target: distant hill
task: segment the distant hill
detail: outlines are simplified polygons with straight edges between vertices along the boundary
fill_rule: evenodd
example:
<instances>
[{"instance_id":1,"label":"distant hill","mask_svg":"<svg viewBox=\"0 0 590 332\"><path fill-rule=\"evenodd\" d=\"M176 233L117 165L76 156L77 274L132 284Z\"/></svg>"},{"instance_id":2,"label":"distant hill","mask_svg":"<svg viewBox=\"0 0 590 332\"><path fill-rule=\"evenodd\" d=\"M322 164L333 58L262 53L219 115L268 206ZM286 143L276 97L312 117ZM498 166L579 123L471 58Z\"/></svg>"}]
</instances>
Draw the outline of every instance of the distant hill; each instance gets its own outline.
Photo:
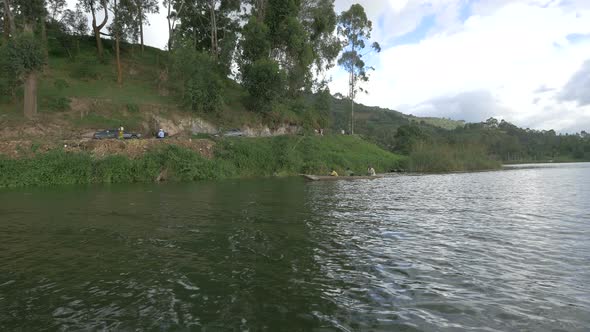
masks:
<instances>
[{"instance_id":1,"label":"distant hill","mask_svg":"<svg viewBox=\"0 0 590 332\"><path fill-rule=\"evenodd\" d=\"M355 125L361 132L365 130L373 131L377 127L385 126L392 130L394 130L402 125L406 125L413 123L432 126L448 130L452 130L465 125L465 121L459 121L445 118L427 117L421 117L402 113L398 111L385 108L371 106L355 103ZM340 94L336 94L333 98L332 105L332 110L334 118L333 129L344 129L348 132L350 125L350 102L347 98L342 98Z\"/></svg>"}]
</instances>

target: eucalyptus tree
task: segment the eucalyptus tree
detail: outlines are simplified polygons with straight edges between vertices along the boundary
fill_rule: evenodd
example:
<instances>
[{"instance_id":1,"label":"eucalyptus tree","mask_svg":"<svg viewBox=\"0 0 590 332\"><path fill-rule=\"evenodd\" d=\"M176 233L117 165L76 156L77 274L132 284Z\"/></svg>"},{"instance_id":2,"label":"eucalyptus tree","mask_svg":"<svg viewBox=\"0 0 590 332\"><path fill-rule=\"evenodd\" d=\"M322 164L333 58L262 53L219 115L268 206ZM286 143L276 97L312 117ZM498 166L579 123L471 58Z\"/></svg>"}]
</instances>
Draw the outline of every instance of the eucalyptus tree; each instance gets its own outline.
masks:
<instances>
[{"instance_id":1,"label":"eucalyptus tree","mask_svg":"<svg viewBox=\"0 0 590 332\"><path fill-rule=\"evenodd\" d=\"M7 7L10 11L11 29L11 37L6 47L5 63L9 66L7 73L13 78L11 83L16 84L22 82L24 86L24 99L23 101L25 117L32 119L37 113L37 96L38 74L41 70L45 62L44 48L35 33L35 27L44 25L44 19L46 15L45 5L43 0L16 0ZM13 13L17 13L19 20L23 24L17 32Z\"/></svg>"},{"instance_id":2,"label":"eucalyptus tree","mask_svg":"<svg viewBox=\"0 0 590 332\"><path fill-rule=\"evenodd\" d=\"M354 100L357 92L367 92L360 85L369 80L368 70L374 70L374 68L366 64L363 59L369 52L364 52L371 37L372 27L372 22L368 19L363 7L358 4L353 4L348 11L342 12L338 18L338 27L337 31L342 43L344 51L338 60L338 64L344 68L349 74L349 96L351 103L350 133L354 135ZM373 42L371 46L372 51L380 52L381 48L377 42Z\"/></svg>"},{"instance_id":3,"label":"eucalyptus tree","mask_svg":"<svg viewBox=\"0 0 590 332\"><path fill-rule=\"evenodd\" d=\"M247 22L243 29L240 44L241 57L239 62L242 73L243 82L246 86L253 87L251 93L259 94L264 82L251 83L253 77L271 82L268 89L280 89L291 98L297 98L301 96L302 92L311 90L318 79L320 73L332 66L340 50L339 41L335 38L334 33L336 26L336 17L333 0L247 0L250 10ZM278 93L272 93L275 99L282 95ZM276 86L282 83L282 87Z\"/></svg>"},{"instance_id":4,"label":"eucalyptus tree","mask_svg":"<svg viewBox=\"0 0 590 332\"><path fill-rule=\"evenodd\" d=\"M77 53L81 52L80 51L80 38L86 35L89 29L86 16L82 10L77 6L76 10L66 9L63 13L61 20L65 31L71 40L72 36L74 38Z\"/></svg>"},{"instance_id":5,"label":"eucalyptus tree","mask_svg":"<svg viewBox=\"0 0 590 332\"><path fill-rule=\"evenodd\" d=\"M9 30L7 18L5 14L5 10L3 0L0 0L1 3L0 8L0 32L2 35L5 42L9 39L9 35L8 32Z\"/></svg>"},{"instance_id":6,"label":"eucalyptus tree","mask_svg":"<svg viewBox=\"0 0 590 332\"><path fill-rule=\"evenodd\" d=\"M47 2L47 9L49 14L49 18L53 21L57 21L59 17L63 14L67 6L67 1L65 0L46 0Z\"/></svg>"},{"instance_id":7,"label":"eucalyptus tree","mask_svg":"<svg viewBox=\"0 0 590 332\"><path fill-rule=\"evenodd\" d=\"M175 33L176 38L182 39L187 42L189 41L197 51L206 52L210 53L218 64L221 71L226 75L230 73L230 69L234 61L234 55L236 48L236 42L240 29L240 18L239 14L241 1L237 0L184 0L183 10L179 12L177 17L180 22L179 26Z\"/></svg>"},{"instance_id":8,"label":"eucalyptus tree","mask_svg":"<svg viewBox=\"0 0 590 332\"><path fill-rule=\"evenodd\" d=\"M184 8L187 1L185 0L163 0L163 4L167 11L167 17L166 15L168 26L168 50L170 51L173 49L174 35L179 16L183 13Z\"/></svg>"},{"instance_id":9,"label":"eucalyptus tree","mask_svg":"<svg viewBox=\"0 0 590 332\"><path fill-rule=\"evenodd\" d=\"M341 49L340 43L338 39L334 34L337 24L337 16L334 10L334 0L302 0L302 8L300 18L309 36L310 41L314 54L316 75L333 67L335 61Z\"/></svg>"},{"instance_id":10,"label":"eucalyptus tree","mask_svg":"<svg viewBox=\"0 0 590 332\"><path fill-rule=\"evenodd\" d=\"M120 86L123 81L120 45L122 40L126 40L128 38L136 35L137 25L135 24L136 20L134 0L112 0L109 9L113 15L113 19L109 29L111 33L111 37L115 39L116 66L117 70L117 82Z\"/></svg>"},{"instance_id":11,"label":"eucalyptus tree","mask_svg":"<svg viewBox=\"0 0 590 332\"><path fill-rule=\"evenodd\" d=\"M137 13L137 24L140 38L141 48L142 54L144 50L144 34L143 27L144 23L148 23L147 14L155 13L159 13L159 4L158 0L135 0L135 6Z\"/></svg>"},{"instance_id":12,"label":"eucalyptus tree","mask_svg":"<svg viewBox=\"0 0 590 332\"><path fill-rule=\"evenodd\" d=\"M96 40L97 52L100 59L102 60L104 56L104 51L101 36L102 30L106 25L108 21L109 17L108 10L108 0L78 0L78 2L85 11L86 12L91 14L92 18L92 29ZM97 17L97 11L103 11L103 16L102 21L98 24Z\"/></svg>"},{"instance_id":13,"label":"eucalyptus tree","mask_svg":"<svg viewBox=\"0 0 590 332\"><path fill-rule=\"evenodd\" d=\"M5 40L9 39L11 35L16 33L15 20L14 21L13 6L11 0L3 0L3 7L2 5L3 13L3 33Z\"/></svg>"}]
</instances>

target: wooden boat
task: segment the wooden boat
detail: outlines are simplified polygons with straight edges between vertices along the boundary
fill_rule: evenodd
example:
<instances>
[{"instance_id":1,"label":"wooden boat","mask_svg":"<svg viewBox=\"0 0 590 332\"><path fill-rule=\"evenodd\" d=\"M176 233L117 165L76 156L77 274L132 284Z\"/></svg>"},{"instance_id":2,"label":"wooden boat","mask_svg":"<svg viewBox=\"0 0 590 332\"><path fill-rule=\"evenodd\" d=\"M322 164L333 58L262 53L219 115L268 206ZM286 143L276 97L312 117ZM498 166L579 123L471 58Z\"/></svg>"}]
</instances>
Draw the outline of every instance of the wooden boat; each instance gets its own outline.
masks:
<instances>
[{"instance_id":1,"label":"wooden boat","mask_svg":"<svg viewBox=\"0 0 590 332\"><path fill-rule=\"evenodd\" d=\"M335 181L342 180L346 181L367 179L368 180L372 180L380 178L382 178L382 176L333 176L328 176L308 175L302 174L303 177L308 180L313 181Z\"/></svg>"}]
</instances>

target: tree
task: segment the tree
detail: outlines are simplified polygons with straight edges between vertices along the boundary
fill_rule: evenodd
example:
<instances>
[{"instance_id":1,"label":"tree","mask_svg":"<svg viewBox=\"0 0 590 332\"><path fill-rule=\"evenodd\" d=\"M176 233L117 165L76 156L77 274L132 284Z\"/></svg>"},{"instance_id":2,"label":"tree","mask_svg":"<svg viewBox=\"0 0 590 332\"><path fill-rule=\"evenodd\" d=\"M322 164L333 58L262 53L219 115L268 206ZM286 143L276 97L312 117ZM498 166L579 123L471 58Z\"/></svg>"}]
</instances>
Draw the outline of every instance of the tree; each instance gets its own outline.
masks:
<instances>
[{"instance_id":1,"label":"tree","mask_svg":"<svg viewBox=\"0 0 590 332\"><path fill-rule=\"evenodd\" d=\"M417 125L412 124L408 125L403 125L398 128L396 133L394 137L395 139L395 145L394 149L399 152L403 154L409 155L413 148L416 143L423 140L427 137Z\"/></svg>"},{"instance_id":2,"label":"tree","mask_svg":"<svg viewBox=\"0 0 590 332\"><path fill-rule=\"evenodd\" d=\"M66 8L67 4L66 0L47 0L47 4L49 15L52 21L56 21L58 17L62 15L63 12L64 14L64 9Z\"/></svg>"},{"instance_id":3,"label":"tree","mask_svg":"<svg viewBox=\"0 0 590 332\"><path fill-rule=\"evenodd\" d=\"M484 125L488 128L498 128L498 127L500 123L496 118L492 117L488 118L490 119L487 119Z\"/></svg>"},{"instance_id":4,"label":"tree","mask_svg":"<svg viewBox=\"0 0 590 332\"><path fill-rule=\"evenodd\" d=\"M31 120L37 114L37 72L43 67L44 61L43 49L41 43L34 36L32 30L29 29L24 32L12 36L8 43L0 48L0 93L13 94L15 88L19 85L24 84L24 115Z\"/></svg>"},{"instance_id":5,"label":"tree","mask_svg":"<svg viewBox=\"0 0 590 332\"><path fill-rule=\"evenodd\" d=\"M113 21L109 29L111 31L111 35L115 40L116 63L117 73L117 82L120 86L123 82L122 71L122 66L120 53L120 48L121 40L125 40L127 37L136 35L135 13L134 2L133 0L112 0L111 3L110 9L113 15Z\"/></svg>"},{"instance_id":6,"label":"tree","mask_svg":"<svg viewBox=\"0 0 590 332\"><path fill-rule=\"evenodd\" d=\"M8 41L9 37L9 29L10 31L5 5L7 5L7 2L0 0L2 3L2 5L0 5L0 31L3 37L4 41Z\"/></svg>"},{"instance_id":7,"label":"tree","mask_svg":"<svg viewBox=\"0 0 590 332\"><path fill-rule=\"evenodd\" d=\"M95 36L97 48L99 59L103 60L104 55L104 51L101 38L102 30L108 22L108 0L79 0L79 3L82 7L87 13L91 13L92 17L92 26L93 32ZM104 10L104 16L102 22L99 24L97 24L96 11Z\"/></svg>"},{"instance_id":8,"label":"tree","mask_svg":"<svg viewBox=\"0 0 590 332\"><path fill-rule=\"evenodd\" d=\"M68 9L64 11L61 21L65 30L67 35L75 38L76 49L78 54L80 52L79 41L81 37L86 35L88 31L88 27L86 15L82 11L79 7L74 11Z\"/></svg>"},{"instance_id":9,"label":"tree","mask_svg":"<svg viewBox=\"0 0 590 332\"><path fill-rule=\"evenodd\" d=\"M369 70L374 70L374 68L369 66L363 61L363 57L369 53L361 53L366 49L366 44L371 37L372 23L367 17L363 7L358 4L353 4L348 11L342 12L338 19L338 34L342 41L344 51L338 61L338 64L344 68L349 74L349 96L351 103L351 113L350 128L351 134L354 134L354 99L358 91L365 92L359 85L364 82L367 82L369 78L368 73ZM380 45L375 41L371 46L373 51L380 52Z\"/></svg>"},{"instance_id":10,"label":"tree","mask_svg":"<svg viewBox=\"0 0 590 332\"><path fill-rule=\"evenodd\" d=\"M173 47L174 36L174 32L176 27L176 24L179 14L182 14L185 4L185 0L163 0L163 4L167 9L167 17L169 37L168 38L168 50L171 51Z\"/></svg>"},{"instance_id":11,"label":"tree","mask_svg":"<svg viewBox=\"0 0 590 332\"><path fill-rule=\"evenodd\" d=\"M194 111L215 112L221 106L224 86L223 81L217 70L215 59L210 54L196 51L194 45L189 43L185 44L177 43L172 56L172 74L174 81L179 83L181 97L184 105Z\"/></svg>"},{"instance_id":12,"label":"tree","mask_svg":"<svg viewBox=\"0 0 590 332\"><path fill-rule=\"evenodd\" d=\"M11 0L3 0L3 8L4 34L5 40L9 39L11 35L16 33L16 30L14 16L12 12L12 9Z\"/></svg>"},{"instance_id":13,"label":"tree","mask_svg":"<svg viewBox=\"0 0 590 332\"><path fill-rule=\"evenodd\" d=\"M13 59L12 63L15 68L16 77L21 78L24 83L24 115L31 120L37 113L37 76L45 61L45 57L46 48L40 44L35 35L34 27L41 23L42 35L45 30L44 20L46 13L44 0L17 0L13 2L16 9L17 8L23 23L22 31L17 37L13 37L14 41L9 47L9 56ZM12 29L11 34L17 31Z\"/></svg>"},{"instance_id":14,"label":"tree","mask_svg":"<svg viewBox=\"0 0 590 332\"><path fill-rule=\"evenodd\" d=\"M337 16L334 10L334 0L302 0L302 6L300 19L309 37L314 56L314 63L316 74L318 75L332 67L336 58L341 50L341 46L339 40L334 34L337 23Z\"/></svg>"},{"instance_id":15,"label":"tree","mask_svg":"<svg viewBox=\"0 0 590 332\"><path fill-rule=\"evenodd\" d=\"M314 108L318 113L318 124L321 128L325 128L329 127L331 120L331 115L332 97L330 91L328 87L325 87L317 92L316 97L314 104Z\"/></svg>"},{"instance_id":16,"label":"tree","mask_svg":"<svg viewBox=\"0 0 590 332\"><path fill-rule=\"evenodd\" d=\"M236 43L242 24L239 15L241 0L184 0L182 10L178 13L177 18L180 22L177 29L173 32L176 39L183 39L185 43L189 41L197 50L203 52L209 52L217 62L221 70L227 75L231 74L231 69L236 51Z\"/></svg>"},{"instance_id":17,"label":"tree","mask_svg":"<svg viewBox=\"0 0 590 332\"><path fill-rule=\"evenodd\" d=\"M147 19L147 14L154 13L159 13L159 5L158 0L135 0L135 5L137 12L137 17L139 32L141 47L142 54L144 50L144 38L143 25L148 22Z\"/></svg>"},{"instance_id":18,"label":"tree","mask_svg":"<svg viewBox=\"0 0 590 332\"><path fill-rule=\"evenodd\" d=\"M244 68L243 77L243 85L249 93L252 98L251 109L261 112L268 112L272 110L275 103L284 95L285 89L284 89L286 78L285 72L281 70L276 62L269 59L260 59L249 65Z\"/></svg>"}]
</instances>

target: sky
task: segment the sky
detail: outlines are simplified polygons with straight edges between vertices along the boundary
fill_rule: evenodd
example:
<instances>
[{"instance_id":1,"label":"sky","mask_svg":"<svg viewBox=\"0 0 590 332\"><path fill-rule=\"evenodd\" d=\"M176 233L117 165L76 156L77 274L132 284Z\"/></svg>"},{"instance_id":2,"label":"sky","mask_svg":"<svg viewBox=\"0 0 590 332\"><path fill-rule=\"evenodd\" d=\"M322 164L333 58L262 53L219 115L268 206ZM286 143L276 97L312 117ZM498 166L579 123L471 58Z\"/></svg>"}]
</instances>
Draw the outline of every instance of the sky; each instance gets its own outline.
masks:
<instances>
[{"instance_id":1,"label":"sky","mask_svg":"<svg viewBox=\"0 0 590 332\"><path fill-rule=\"evenodd\" d=\"M431 116L478 122L494 117L508 121L525 128L541 129L572 133L584 130L590 133L590 0L335 0L337 13L347 9L354 3L361 3L373 23L372 39L381 44L381 53L368 55L367 62L375 67L368 82L363 85L369 94L358 94L357 101L366 105L383 107L418 116ZM163 7L160 14L149 16L150 25L145 30L146 44L164 49L167 41L167 25ZM334 67L326 76L331 79L330 88L332 93L339 92L346 96L348 80L342 69ZM76 0L67 0L72 5Z\"/></svg>"}]
</instances>

